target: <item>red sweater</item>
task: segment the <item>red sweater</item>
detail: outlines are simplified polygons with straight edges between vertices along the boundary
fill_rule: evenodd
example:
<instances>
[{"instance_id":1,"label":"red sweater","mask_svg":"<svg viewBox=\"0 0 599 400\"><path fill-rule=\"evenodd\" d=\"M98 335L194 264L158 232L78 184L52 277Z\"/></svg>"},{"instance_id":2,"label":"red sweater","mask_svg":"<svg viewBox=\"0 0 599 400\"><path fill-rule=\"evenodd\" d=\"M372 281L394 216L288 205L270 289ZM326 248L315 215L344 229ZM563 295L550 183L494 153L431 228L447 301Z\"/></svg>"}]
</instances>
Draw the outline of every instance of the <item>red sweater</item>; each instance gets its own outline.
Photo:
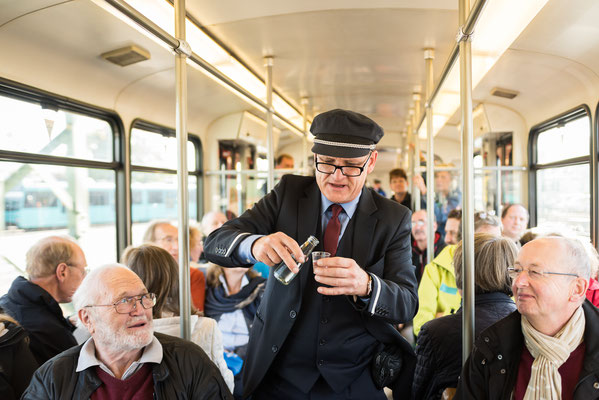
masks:
<instances>
[{"instance_id":1,"label":"red sweater","mask_svg":"<svg viewBox=\"0 0 599 400\"><path fill-rule=\"evenodd\" d=\"M566 362L560 366L558 370L561 376L562 384L562 400L572 400L575 388L578 382L580 373L582 370L585 353L585 344L583 341L570 355ZM528 349L524 346L518 368L518 374L516 384L514 391L514 400L522 400L525 394L531 375L531 369L534 359Z\"/></svg>"},{"instance_id":2,"label":"red sweater","mask_svg":"<svg viewBox=\"0 0 599 400\"><path fill-rule=\"evenodd\" d=\"M151 364L144 364L142 367L126 380L120 380L103 371L100 367L96 367L96 372L99 378L104 383L91 395L91 400L153 400L154 387Z\"/></svg>"},{"instance_id":3,"label":"red sweater","mask_svg":"<svg viewBox=\"0 0 599 400\"><path fill-rule=\"evenodd\" d=\"M599 307L599 282L593 278L590 278L589 285L589 286L586 293L587 300L588 298L594 306Z\"/></svg>"}]
</instances>

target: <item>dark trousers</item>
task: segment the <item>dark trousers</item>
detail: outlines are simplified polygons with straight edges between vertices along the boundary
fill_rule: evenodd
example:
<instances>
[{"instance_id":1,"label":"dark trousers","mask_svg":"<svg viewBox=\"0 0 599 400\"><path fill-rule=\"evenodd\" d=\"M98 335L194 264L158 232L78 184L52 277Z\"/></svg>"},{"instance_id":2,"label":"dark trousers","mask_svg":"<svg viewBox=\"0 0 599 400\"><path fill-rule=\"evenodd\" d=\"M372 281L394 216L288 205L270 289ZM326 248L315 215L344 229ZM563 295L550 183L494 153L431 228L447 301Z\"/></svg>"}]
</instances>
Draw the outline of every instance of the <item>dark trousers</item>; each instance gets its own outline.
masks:
<instances>
[{"instance_id":1,"label":"dark trousers","mask_svg":"<svg viewBox=\"0 0 599 400\"><path fill-rule=\"evenodd\" d=\"M308 393L303 393L295 386L289 382L275 375L265 378L254 393L252 399L255 400L271 400L275 399L298 400L387 400L383 391L376 389L371 377L369 368L366 368L362 374L348 387L340 393L335 393L321 375Z\"/></svg>"}]
</instances>

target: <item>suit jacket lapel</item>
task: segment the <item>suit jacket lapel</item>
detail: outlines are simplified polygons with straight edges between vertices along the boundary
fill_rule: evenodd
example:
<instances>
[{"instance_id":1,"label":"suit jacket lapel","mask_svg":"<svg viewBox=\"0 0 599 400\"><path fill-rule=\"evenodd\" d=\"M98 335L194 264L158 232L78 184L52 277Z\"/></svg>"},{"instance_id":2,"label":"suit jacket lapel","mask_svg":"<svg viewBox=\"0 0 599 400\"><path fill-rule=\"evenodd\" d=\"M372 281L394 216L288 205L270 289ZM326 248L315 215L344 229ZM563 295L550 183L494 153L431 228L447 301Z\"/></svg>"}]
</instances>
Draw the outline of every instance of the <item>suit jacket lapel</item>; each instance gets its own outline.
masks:
<instances>
[{"instance_id":1,"label":"suit jacket lapel","mask_svg":"<svg viewBox=\"0 0 599 400\"><path fill-rule=\"evenodd\" d=\"M355 220L354 227L352 257L361 268L366 269L373 240L377 222L377 218L373 214L378 210L372 196L371 191L363 187L361 198L354 216Z\"/></svg>"},{"instance_id":2,"label":"suit jacket lapel","mask_svg":"<svg viewBox=\"0 0 599 400\"><path fill-rule=\"evenodd\" d=\"M305 190L303 197L299 198L298 203L297 226L297 238L300 245L311 235L316 235L318 230L317 226L319 219L321 204L321 200L320 191L315 180L314 183ZM299 279L294 279L301 282L301 287L298 285L302 292L307 280L307 278L311 273L310 269L306 263L301 269ZM299 292L297 298L301 298Z\"/></svg>"}]
</instances>

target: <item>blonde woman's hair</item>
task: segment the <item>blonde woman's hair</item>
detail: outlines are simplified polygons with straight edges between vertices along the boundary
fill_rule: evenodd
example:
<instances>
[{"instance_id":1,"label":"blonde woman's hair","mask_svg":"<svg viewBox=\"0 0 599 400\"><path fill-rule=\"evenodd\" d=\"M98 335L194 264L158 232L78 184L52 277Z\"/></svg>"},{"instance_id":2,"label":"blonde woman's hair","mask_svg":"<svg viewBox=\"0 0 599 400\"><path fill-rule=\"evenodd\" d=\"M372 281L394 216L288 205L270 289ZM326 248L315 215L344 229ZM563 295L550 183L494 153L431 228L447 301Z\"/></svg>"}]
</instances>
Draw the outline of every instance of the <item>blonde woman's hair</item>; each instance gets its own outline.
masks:
<instances>
[{"instance_id":1,"label":"blonde woman's hair","mask_svg":"<svg viewBox=\"0 0 599 400\"><path fill-rule=\"evenodd\" d=\"M512 240L504 237L499 237L486 233L475 233L474 238L474 257L475 293L479 293L501 292L512 296L511 285L511 280L508 274L508 268L513 266L517 256L517 249ZM453 259L457 286L461 289L463 280L462 245L461 240L457 246Z\"/></svg>"},{"instance_id":2,"label":"blonde woman's hair","mask_svg":"<svg viewBox=\"0 0 599 400\"><path fill-rule=\"evenodd\" d=\"M61 263L69 264L73 256L75 243L70 238L59 236L51 236L42 239L35 243L26 253L26 271L30 279L34 279L46 277L54 274L57 266Z\"/></svg>"}]
</instances>

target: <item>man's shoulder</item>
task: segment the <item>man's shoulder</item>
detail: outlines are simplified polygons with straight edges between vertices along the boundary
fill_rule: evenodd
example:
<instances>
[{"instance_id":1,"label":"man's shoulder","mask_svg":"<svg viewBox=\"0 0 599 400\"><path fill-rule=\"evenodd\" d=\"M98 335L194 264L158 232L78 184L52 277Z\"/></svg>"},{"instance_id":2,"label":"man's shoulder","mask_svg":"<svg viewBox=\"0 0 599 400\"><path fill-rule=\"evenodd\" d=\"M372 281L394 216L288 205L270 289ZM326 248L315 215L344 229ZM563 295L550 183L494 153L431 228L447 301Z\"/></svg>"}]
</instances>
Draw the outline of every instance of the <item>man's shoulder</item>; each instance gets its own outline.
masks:
<instances>
[{"instance_id":1,"label":"man's shoulder","mask_svg":"<svg viewBox=\"0 0 599 400\"><path fill-rule=\"evenodd\" d=\"M520 347L523 341L523 337L521 327L521 314L516 310L488 327L482 331L476 340L475 347L488 356L496 352L503 352L508 353L515 348Z\"/></svg>"}]
</instances>

